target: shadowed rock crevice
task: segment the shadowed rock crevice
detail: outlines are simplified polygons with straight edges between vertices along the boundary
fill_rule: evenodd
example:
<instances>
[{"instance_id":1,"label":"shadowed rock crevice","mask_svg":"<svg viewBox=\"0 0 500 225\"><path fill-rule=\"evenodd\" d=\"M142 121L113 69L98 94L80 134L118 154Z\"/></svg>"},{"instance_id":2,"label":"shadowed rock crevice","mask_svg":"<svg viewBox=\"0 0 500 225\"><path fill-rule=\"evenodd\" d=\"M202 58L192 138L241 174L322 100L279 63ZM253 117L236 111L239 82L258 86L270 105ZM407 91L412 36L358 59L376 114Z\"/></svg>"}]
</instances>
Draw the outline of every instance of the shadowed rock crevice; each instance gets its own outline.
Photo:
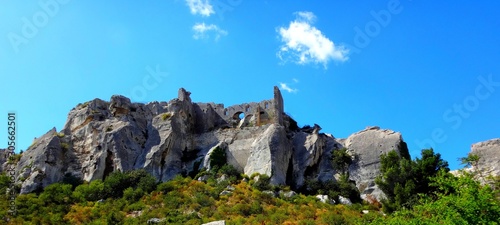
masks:
<instances>
[{"instance_id":1,"label":"shadowed rock crevice","mask_svg":"<svg viewBox=\"0 0 500 225\"><path fill-rule=\"evenodd\" d=\"M103 173L103 179L105 179L110 173L114 171L114 164L113 159L114 161L113 153L109 150L106 151L107 154L105 160L105 165Z\"/></svg>"}]
</instances>

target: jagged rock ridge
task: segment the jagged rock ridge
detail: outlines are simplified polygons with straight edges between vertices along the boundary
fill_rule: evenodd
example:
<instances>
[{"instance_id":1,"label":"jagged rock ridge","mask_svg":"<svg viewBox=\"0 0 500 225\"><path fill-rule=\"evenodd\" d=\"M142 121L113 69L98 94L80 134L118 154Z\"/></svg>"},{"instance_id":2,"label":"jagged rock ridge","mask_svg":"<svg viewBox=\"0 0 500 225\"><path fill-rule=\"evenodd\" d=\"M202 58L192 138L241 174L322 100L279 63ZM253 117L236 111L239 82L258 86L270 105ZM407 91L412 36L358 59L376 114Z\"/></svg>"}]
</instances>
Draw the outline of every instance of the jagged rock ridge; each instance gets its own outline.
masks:
<instances>
[{"instance_id":1,"label":"jagged rock ridge","mask_svg":"<svg viewBox=\"0 0 500 225\"><path fill-rule=\"evenodd\" d=\"M285 184L295 187L301 187L307 179L332 180L337 172L332 167L330 159L333 151L344 147L348 148L355 158L354 164L349 168L352 178L364 195L371 194L378 198L382 196L373 181L378 172L380 155L394 149L403 154L408 154L400 133L372 127L357 133L346 139L337 139L329 134L320 133L321 127L317 125L301 128L296 127L296 122L284 113L284 102L279 89L274 87L274 99L225 107L221 104L209 103L192 103L189 92L181 88L178 93L178 97L168 102L132 103L128 98L121 96L112 96L109 102L97 99L78 105L70 111L64 128L59 132L53 129L35 141L24 153L16 168L17 182L21 184L21 193L28 193L60 181L66 176L72 176L88 181L104 178L113 171L126 171L143 168L162 181L168 180L179 174L186 174L208 165L207 161L209 152L217 146L223 148L227 154L228 163L246 174L260 173L270 175L272 184Z\"/></svg>"}]
</instances>

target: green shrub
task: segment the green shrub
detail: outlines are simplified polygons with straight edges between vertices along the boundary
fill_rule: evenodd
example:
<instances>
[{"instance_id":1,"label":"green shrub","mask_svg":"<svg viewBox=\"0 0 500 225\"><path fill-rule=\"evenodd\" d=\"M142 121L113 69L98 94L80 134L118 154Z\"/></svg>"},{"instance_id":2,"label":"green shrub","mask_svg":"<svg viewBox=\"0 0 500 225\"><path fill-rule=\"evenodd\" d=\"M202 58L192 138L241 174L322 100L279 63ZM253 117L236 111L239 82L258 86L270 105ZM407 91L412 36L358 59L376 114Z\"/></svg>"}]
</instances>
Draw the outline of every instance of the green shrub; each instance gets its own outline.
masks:
<instances>
[{"instance_id":1,"label":"green shrub","mask_svg":"<svg viewBox=\"0 0 500 225\"><path fill-rule=\"evenodd\" d=\"M227 163L226 153L225 149L223 149L218 146L211 152L209 159L209 164L211 169L217 168L217 169L222 167L223 166Z\"/></svg>"},{"instance_id":2,"label":"green shrub","mask_svg":"<svg viewBox=\"0 0 500 225\"><path fill-rule=\"evenodd\" d=\"M349 154L346 148L341 148L343 149L334 150L332 156L332 160L333 168L340 172L342 174L346 174L348 173L348 169L349 167L352 162L352 158Z\"/></svg>"},{"instance_id":3,"label":"green shrub","mask_svg":"<svg viewBox=\"0 0 500 225\"><path fill-rule=\"evenodd\" d=\"M64 205L72 202L72 185L68 184L55 183L48 186L44 188L43 192L41 193L39 197L41 201L42 201L47 205L53 204L56 205Z\"/></svg>"},{"instance_id":4,"label":"green shrub","mask_svg":"<svg viewBox=\"0 0 500 225\"><path fill-rule=\"evenodd\" d=\"M173 113L168 112L166 113L161 114L161 117L163 121L167 120L167 119L171 118L172 114Z\"/></svg>"},{"instance_id":5,"label":"green shrub","mask_svg":"<svg viewBox=\"0 0 500 225\"><path fill-rule=\"evenodd\" d=\"M106 198L107 192L106 194L104 182L100 180L95 180L87 184L82 184L76 187L72 194L75 199L80 202L89 201L98 201L98 200Z\"/></svg>"},{"instance_id":6,"label":"green shrub","mask_svg":"<svg viewBox=\"0 0 500 225\"><path fill-rule=\"evenodd\" d=\"M119 171L111 173L104 181L104 186L106 194L106 197L121 198L123 195L123 191L129 187L142 189L145 193L149 193L156 189L157 182L155 178L143 169L137 170L129 171L125 173Z\"/></svg>"},{"instance_id":7,"label":"green shrub","mask_svg":"<svg viewBox=\"0 0 500 225\"><path fill-rule=\"evenodd\" d=\"M70 146L68 143L62 142L60 145L63 150L67 150L71 147Z\"/></svg>"},{"instance_id":8,"label":"green shrub","mask_svg":"<svg viewBox=\"0 0 500 225\"><path fill-rule=\"evenodd\" d=\"M167 194L167 193L172 191L176 188L174 183L170 181L169 181L162 183L157 186L157 191L161 192L165 194Z\"/></svg>"},{"instance_id":9,"label":"green shrub","mask_svg":"<svg viewBox=\"0 0 500 225\"><path fill-rule=\"evenodd\" d=\"M119 198L121 198L124 190L132 186L128 177L125 173L124 173L120 171L116 172L112 172L109 176L105 178L104 183L105 190L106 194L106 197Z\"/></svg>"},{"instance_id":10,"label":"green shrub","mask_svg":"<svg viewBox=\"0 0 500 225\"><path fill-rule=\"evenodd\" d=\"M260 174L258 180L254 183L253 183L252 187L256 188L256 189L261 191L270 190L272 189L272 187L270 183L270 178L268 175L262 174Z\"/></svg>"},{"instance_id":11,"label":"green shrub","mask_svg":"<svg viewBox=\"0 0 500 225\"><path fill-rule=\"evenodd\" d=\"M10 156L8 160L8 163L13 164L17 164L20 160L22 156L22 154L14 154Z\"/></svg>"},{"instance_id":12,"label":"green shrub","mask_svg":"<svg viewBox=\"0 0 500 225\"><path fill-rule=\"evenodd\" d=\"M233 177L237 179L241 179L241 175L239 171L231 165L227 164L224 164L218 171L218 173L225 174L229 176L229 177Z\"/></svg>"},{"instance_id":13,"label":"green shrub","mask_svg":"<svg viewBox=\"0 0 500 225\"><path fill-rule=\"evenodd\" d=\"M6 193L7 187L8 189L11 183L10 177L5 174L6 173L1 173L0 176L0 195L2 195Z\"/></svg>"},{"instance_id":14,"label":"green shrub","mask_svg":"<svg viewBox=\"0 0 500 225\"><path fill-rule=\"evenodd\" d=\"M132 187L128 187L130 188L125 189L123 193L123 197L126 198L124 199L132 203L137 201L140 200L145 193L141 188L139 188L133 189Z\"/></svg>"}]
</instances>

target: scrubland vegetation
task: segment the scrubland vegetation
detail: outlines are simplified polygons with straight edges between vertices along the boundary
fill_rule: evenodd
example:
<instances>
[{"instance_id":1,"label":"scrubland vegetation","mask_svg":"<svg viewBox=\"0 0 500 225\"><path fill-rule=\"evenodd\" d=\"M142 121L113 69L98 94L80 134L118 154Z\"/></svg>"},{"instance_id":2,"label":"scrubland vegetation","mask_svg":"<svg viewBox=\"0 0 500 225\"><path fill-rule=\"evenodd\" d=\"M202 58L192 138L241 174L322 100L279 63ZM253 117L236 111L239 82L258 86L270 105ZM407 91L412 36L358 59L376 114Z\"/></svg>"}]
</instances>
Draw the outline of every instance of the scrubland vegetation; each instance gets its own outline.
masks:
<instances>
[{"instance_id":1,"label":"scrubland vegetation","mask_svg":"<svg viewBox=\"0 0 500 225\"><path fill-rule=\"evenodd\" d=\"M342 173L340 181L323 183L311 180L294 196L286 198L284 194L292 189L287 186L272 186L268 176L255 174L250 177L240 174L223 160L224 152L216 151L210 162L211 170L202 170L194 176L178 176L167 182L157 183L156 179L143 170L112 173L103 180L96 180L86 184L76 179L66 178L65 182L48 185L42 192L20 195L16 197L17 215L6 224L146 224L151 218L159 218L162 224L198 224L225 219L227 224L498 224L500 220L499 178L488 178L489 184L484 185L477 181L477 172L463 173L459 176L452 176L448 171L448 164L442 159L430 149L422 151L422 157L413 160L399 157L394 151L382 157L382 173L376 181L388 198L381 202L373 201L367 202L353 196L359 194L353 185L349 183L346 165L350 159L341 151L334 160L335 165ZM8 201L6 193L10 180L3 174L0 178L0 217L7 218ZM324 203L315 198L316 194L324 194L337 201L338 195L350 197L354 204L350 206ZM468 157L463 159L466 164L471 164L476 158ZM197 181L200 176L205 181Z\"/></svg>"}]
</instances>

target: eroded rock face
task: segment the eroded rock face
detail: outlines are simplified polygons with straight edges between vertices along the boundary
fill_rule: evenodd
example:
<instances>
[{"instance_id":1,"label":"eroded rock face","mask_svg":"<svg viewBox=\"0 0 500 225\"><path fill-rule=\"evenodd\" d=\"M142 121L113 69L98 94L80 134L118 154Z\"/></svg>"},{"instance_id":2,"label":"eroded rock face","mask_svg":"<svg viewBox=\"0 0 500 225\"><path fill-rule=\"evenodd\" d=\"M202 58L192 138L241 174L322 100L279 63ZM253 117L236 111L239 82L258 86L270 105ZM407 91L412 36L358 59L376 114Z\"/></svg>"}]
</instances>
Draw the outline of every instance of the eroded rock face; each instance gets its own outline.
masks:
<instances>
[{"instance_id":1,"label":"eroded rock face","mask_svg":"<svg viewBox=\"0 0 500 225\"><path fill-rule=\"evenodd\" d=\"M383 193L377 186L374 181L376 177L380 174L380 156L394 150L404 157L409 157L408 149L402 138L401 133L388 130L383 130L378 127L367 127L369 128L351 135L350 137L343 141L343 144L353 156L354 160L353 164L349 167L350 179L355 181L357 186L361 193L363 199L367 195L371 195L379 200L384 197Z\"/></svg>"},{"instance_id":2,"label":"eroded rock face","mask_svg":"<svg viewBox=\"0 0 500 225\"><path fill-rule=\"evenodd\" d=\"M479 170L483 172L486 175L500 176L500 139L494 139L486 141L477 143L472 145L471 150L471 154L479 155L480 159L477 166ZM475 169L477 168L472 168Z\"/></svg>"},{"instance_id":3,"label":"eroded rock face","mask_svg":"<svg viewBox=\"0 0 500 225\"><path fill-rule=\"evenodd\" d=\"M88 181L103 179L114 171L128 171L138 169L144 169L161 181L167 181L179 174L189 174L209 165L210 154L217 146L226 152L228 163L247 175L258 173L270 176L272 185L289 185L299 189L308 179L333 180L338 172L334 170L331 161L332 152L346 146L356 157L355 163L350 167L351 177L364 194L380 195L372 180L379 174L380 155L394 149L401 150L402 141L401 134L391 131L372 128L359 132L344 140L338 139L329 134L320 133L321 127L316 124L312 127L296 128L296 122L283 113L283 100L278 88L274 88L274 99L225 107L221 104L209 103L193 103L189 92L181 88L178 93L178 97L168 102L151 102L147 104L133 103L125 96L112 96L109 102L97 99L78 105L70 111L64 128L59 132L54 129L36 140L35 144L26 150L16 168L17 180L22 186L22 193L28 193L44 187L52 183L62 181L65 176L75 177Z\"/></svg>"},{"instance_id":4,"label":"eroded rock face","mask_svg":"<svg viewBox=\"0 0 500 225\"><path fill-rule=\"evenodd\" d=\"M262 135L254 140L251 146L251 151L247 163L244 170L245 174L250 174L256 173L265 174L271 176L271 183L278 184L285 184L289 160L291 156L290 143L286 136L285 127L275 124L271 124Z\"/></svg>"},{"instance_id":5,"label":"eroded rock face","mask_svg":"<svg viewBox=\"0 0 500 225\"><path fill-rule=\"evenodd\" d=\"M178 97L168 102L153 102L146 104L132 103L127 97L116 95L111 97L109 102L97 99L79 105L71 110L64 128L59 133L54 129L36 140L35 144L24 153L16 168L17 182L22 184L22 193L30 192L61 180L67 175L89 181L104 178L114 171L126 171L143 168L161 181L166 181L181 173L187 173L206 165L207 153L217 145L222 145L228 154L228 162L242 172L253 173L257 172L273 176L272 183L285 184L286 171L291 153L283 121L283 101L278 89L274 89L274 98L257 103L246 103L225 108L222 104L206 103L193 103L189 92L182 88L178 91ZM240 120L240 114L246 115Z\"/></svg>"},{"instance_id":6,"label":"eroded rock face","mask_svg":"<svg viewBox=\"0 0 500 225\"><path fill-rule=\"evenodd\" d=\"M324 153L328 150L330 152L334 149L326 149L327 145L328 137L323 134L319 134L318 132L308 133L301 131L295 134L293 138L293 169L294 173L293 182L297 188L303 185L306 179L316 178L320 172L319 163L321 159L325 158L329 162L329 157ZM322 168L326 170L328 168ZM330 165L331 168L331 162Z\"/></svg>"},{"instance_id":7,"label":"eroded rock face","mask_svg":"<svg viewBox=\"0 0 500 225\"><path fill-rule=\"evenodd\" d=\"M22 184L21 193L28 193L42 188L53 183L62 181L64 175L60 172L65 170L67 162L63 156L64 152L68 149L62 149L61 143L61 139L54 128L41 137L36 139L29 151L24 152L20 161L17 165L16 171L19 173L18 179Z\"/></svg>"}]
</instances>

